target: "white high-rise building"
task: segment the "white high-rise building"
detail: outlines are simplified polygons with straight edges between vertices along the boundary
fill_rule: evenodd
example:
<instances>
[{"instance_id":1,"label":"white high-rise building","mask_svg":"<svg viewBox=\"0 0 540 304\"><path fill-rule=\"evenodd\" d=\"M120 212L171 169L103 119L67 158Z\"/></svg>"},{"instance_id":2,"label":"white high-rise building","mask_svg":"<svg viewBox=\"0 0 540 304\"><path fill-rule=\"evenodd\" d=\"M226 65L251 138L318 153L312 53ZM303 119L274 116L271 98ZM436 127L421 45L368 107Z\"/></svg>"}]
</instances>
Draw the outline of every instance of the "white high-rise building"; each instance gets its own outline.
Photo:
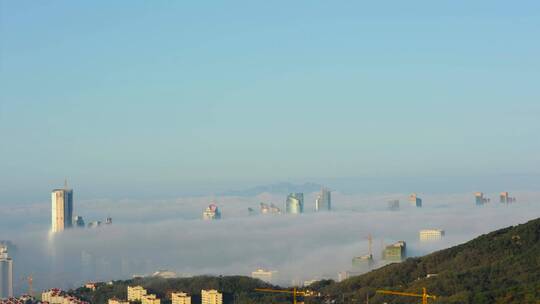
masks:
<instances>
[{"instance_id":1,"label":"white high-rise building","mask_svg":"<svg viewBox=\"0 0 540 304\"><path fill-rule=\"evenodd\" d=\"M13 297L13 263L12 259L8 257L7 247L0 245L0 299L4 299L6 298Z\"/></svg>"},{"instance_id":2,"label":"white high-rise building","mask_svg":"<svg viewBox=\"0 0 540 304\"><path fill-rule=\"evenodd\" d=\"M204 304L222 304L223 302L222 297L222 293L220 293L216 290L201 290L201 303Z\"/></svg>"},{"instance_id":3,"label":"white high-rise building","mask_svg":"<svg viewBox=\"0 0 540 304\"><path fill-rule=\"evenodd\" d=\"M315 211L331 210L331 191L327 188L323 187L315 202Z\"/></svg>"},{"instance_id":4,"label":"white high-rise building","mask_svg":"<svg viewBox=\"0 0 540 304\"><path fill-rule=\"evenodd\" d=\"M67 189L67 182L64 189L56 189L52 191L51 198L51 214L52 232L58 232L72 227L73 219L73 189Z\"/></svg>"}]
</instances>

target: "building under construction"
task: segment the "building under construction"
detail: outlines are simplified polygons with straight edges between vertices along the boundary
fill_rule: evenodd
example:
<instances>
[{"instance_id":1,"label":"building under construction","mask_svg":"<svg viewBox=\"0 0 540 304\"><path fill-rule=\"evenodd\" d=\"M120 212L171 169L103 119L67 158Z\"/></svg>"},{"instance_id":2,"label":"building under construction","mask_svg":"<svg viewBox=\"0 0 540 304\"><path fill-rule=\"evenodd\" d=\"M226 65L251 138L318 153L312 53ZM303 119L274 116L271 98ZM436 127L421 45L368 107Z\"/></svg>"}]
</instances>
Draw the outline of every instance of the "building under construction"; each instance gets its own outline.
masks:
<instances>
[{"instance_id":1,"label":"building under construction","mask_svg":"<svg viewBox=\"0 0 540 304\"><path fill-rule=\"evenodd\" d=\"M367 271L371 269L371 268L374 264L374 261L372 251L372 244L373 240L371 234L369 234L367 238L368 240L368 245L369 253L365 255L357 256L353 257L352 260L352 265L355 270L363 270Z\"/></svg>"},{"instance_id":2,"label":"building under construction","mask_svg":"<svg viewBox=\"0 0 540 304\"><path fill-rule=\"evenodd\" d=\"M404 241L399 241L395 243L387 246L386 246L383 251L382 256L383 259L389 261L396 261L400 262L406 258L406 242Z\"/></svg>"}]
</instances>

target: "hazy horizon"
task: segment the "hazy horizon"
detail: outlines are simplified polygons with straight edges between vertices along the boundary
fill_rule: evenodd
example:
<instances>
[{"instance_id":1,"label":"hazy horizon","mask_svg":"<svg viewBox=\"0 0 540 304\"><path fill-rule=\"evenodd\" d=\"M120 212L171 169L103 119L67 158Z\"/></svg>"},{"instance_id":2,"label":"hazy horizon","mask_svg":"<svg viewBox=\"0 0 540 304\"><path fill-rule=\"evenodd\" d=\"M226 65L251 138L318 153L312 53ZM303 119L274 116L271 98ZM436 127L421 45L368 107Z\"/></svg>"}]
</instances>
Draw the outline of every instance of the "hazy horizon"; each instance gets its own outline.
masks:
<instances>
[{"instance_id":1,"label":"hazy horizon","mask_svg":"<svg viewBox=\"0 0 540 304\"><path fill-rule=\"evenodd\" d=\"M256 5L250 2L204 4L180 2L149 3L134 1L102 4L65 1L0 1L0 138L0 203L7 200L34 200L69 178L84 198L105 197L170 196L237 189L279 181L331 183L331 179L358 178L362 181L391 177L383 191L407 191L407 180L454 177L446 186L448 191L476 191L477 184L467 188L458 179L485 180L516 190L532 190L540 179L539 98L540 42L535 37L540 27L538 1L526 1L514 7L498 1L435 3L339 3L281 1ZM520 176L515 185L504 186L505 176ZM363 192L381 186L360 183Z\"/></svg>"},{"instance_id":2,"label":"hazy horizon","mask_svg":"<svg viewBox=\"0 0 540 304\"><path fill-rule=\"evenodd\" d=\"M0 240L14 241L14 280L17 293L24 289L22 277L33 274L36 289L53 287L72 288L86 281L122 279L167 268L180 274L248 274L259 266L278 270L285 286L293 280L331 278L350 267L352 256L366 254L368 233L375 237L378 256L382 244L406 239L410 255L422 255L464 242L493 230L540 217L540 1L525 0L513 5L505 1L409 1L405 2L251 1L58 1L0 0ZM84 216L86 223L111 217L114 223L98 229L70 229L51 235L51 190L63 187L65 178L74 192L74 215ZM248 216L248 207L257 210L260 202L273 203L284 210L285 189L305 189L305 215ZM333 212L313 213L317 186L331 188ZM418 229L436 227L447 230L444 240L426 245L418 241ZM200 212L215 200L224 214L220 221L202 221ZM425 200L423 208L411 208L406 199L413 192ZM492 202L481 207L475 205L473 192L485 192ZM518 200L513 204L498 204L498 193L507 191ZM388 200L399 199L403 207L398 213L387 210ZM288 183L275 192L263 190L277 183ZM66 204L57 203L54 214Z\"/></svg>"},{"instance_id":3,"label":"hazy horizon","mask_svg":"<svg viewBox=\"0 0 540 304\"><path fill-rule=\"evenodd\" d=\"M264 193L256 196L235 197L231 196L202 196L160 200L111 199L75 200L75 214L83 216L87 222L113 217L113 225L92 229L74 229L50 235L50 205L42 203L14 206L0 210L0 239L10 239L18 249L14 252L16 289L20 293L25 287L22 277L33 274L35 288L74 288L87 281L119 279L128 279L133 275L149 275L158 270L171 270L182 276L207 274L216 275L246 275L260 267L279 271L278 283L289 286L293 280L299 281L324 278L337 279L337 271L352 271L351 257L367 253L367 235L372 234L374 238L374 254L377 265L381 266L380 245L402 240L406 240L409 256L421 255L461 243L496 229L525 222L540 216L540 192L510 192L518 201L512 204L500 204L496 193L486 193L492 202L482 207L476 207L472 193L436 194L418 194L423 200L423 208L411 207L407 199L409 193L361 194L352 195L333 192L333 212L314 212L314 201L317 193L305 193L305 215L248 215L247 208L251 207L258 212L259 202L273 203L283 209L285 199L284 195ZM423 243L418 242L418 229L441 228L447 232L442 241ZM205 221L201 219L202 210L211 202L215 202L221 210L224 219L218 221ZM400 211L387 210L387 201L399 198L401 205Z\"/></svg>"}]
</instances>

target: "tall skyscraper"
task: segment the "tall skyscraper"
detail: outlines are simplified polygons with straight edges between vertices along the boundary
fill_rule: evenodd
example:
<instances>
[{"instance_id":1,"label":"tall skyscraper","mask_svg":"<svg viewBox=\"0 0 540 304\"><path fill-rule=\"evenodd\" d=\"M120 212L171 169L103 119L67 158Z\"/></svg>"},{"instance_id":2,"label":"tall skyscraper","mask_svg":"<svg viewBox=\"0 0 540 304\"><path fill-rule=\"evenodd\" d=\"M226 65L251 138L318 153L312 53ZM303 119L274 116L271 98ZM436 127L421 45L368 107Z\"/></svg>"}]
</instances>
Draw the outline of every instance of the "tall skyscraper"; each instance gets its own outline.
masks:
<instances>
[{"instance_id":1,"label":"tall skyscraper","mask_svg":"<svg viewBox=\"0 0 540 304\"><path fill-rule=\"evenodd\" d=\"M409 201L411 205L417 207L417 208L421 208L422 206L422 199L418 197L416 193L412 193L409 197Z\"/></svg>"},{"instance_id":2,"label":"tall skyscraper","mask_svg":"<svg viewBox=\"0 0 540 304\"><path fill-rule=\"evenodd\" d=\"M68 229L72 227L73 219L73 190L67 188L67 181L63 189L54 189L51 196L52 208L51 216L52 224L52 231L55 232L63 231L64 229Z\"/></svg>"},{"instance_id":3,"label":"tall skyscraper","mask_svg":"<svg viewBox=\"0 0 540 304\"><path fill-rule=\"evenodd\" d=\"M298 214L303 213L304 199L303 193L292 193L288 195L286 202L286 213L294 214Z\"/></svg>"},{"instance_id":4,"label":"tall skyscraper","mask_svg":"<svg viewBox=\"0 0 540 304\"><path fill-rule=\"evenodd\" d=\"M315 202L315 211L319 211L326 210L330 211L331 209L331 191L327 188L323 187L317 198Z\"/></svg>"},{"instance_id":5,"label":"tall skyscraper","mask_svg":"<svg viewBox=\"0 0 540 304\"><path fill-rule=\"evenodd\" d=\"M0 299L4 299L6 298L13 297L13 263L12 259L8 257L7 246L0 245Z\"/></svg>"}]
</instances>

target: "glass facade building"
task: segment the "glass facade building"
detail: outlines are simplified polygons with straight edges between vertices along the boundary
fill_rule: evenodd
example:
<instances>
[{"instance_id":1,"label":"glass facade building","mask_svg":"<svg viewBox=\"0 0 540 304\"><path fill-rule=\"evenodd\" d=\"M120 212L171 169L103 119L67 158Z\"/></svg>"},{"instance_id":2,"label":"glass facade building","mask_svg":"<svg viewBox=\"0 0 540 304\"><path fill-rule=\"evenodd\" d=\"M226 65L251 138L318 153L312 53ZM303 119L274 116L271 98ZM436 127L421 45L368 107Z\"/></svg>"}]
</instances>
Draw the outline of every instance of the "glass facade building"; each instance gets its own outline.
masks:
<instances>
[{"instance_id":1,"label":"glass facade building","mask_svg":"<svg viewBox=\"0 0 540 304\"><path fill-rule=\"evenodd\" d=\"M292 193L288 195L286 202L286 213L293 214L298 214L303 213L304 202L304 198L303 193Z\"/></svg>"}]
</instances>

